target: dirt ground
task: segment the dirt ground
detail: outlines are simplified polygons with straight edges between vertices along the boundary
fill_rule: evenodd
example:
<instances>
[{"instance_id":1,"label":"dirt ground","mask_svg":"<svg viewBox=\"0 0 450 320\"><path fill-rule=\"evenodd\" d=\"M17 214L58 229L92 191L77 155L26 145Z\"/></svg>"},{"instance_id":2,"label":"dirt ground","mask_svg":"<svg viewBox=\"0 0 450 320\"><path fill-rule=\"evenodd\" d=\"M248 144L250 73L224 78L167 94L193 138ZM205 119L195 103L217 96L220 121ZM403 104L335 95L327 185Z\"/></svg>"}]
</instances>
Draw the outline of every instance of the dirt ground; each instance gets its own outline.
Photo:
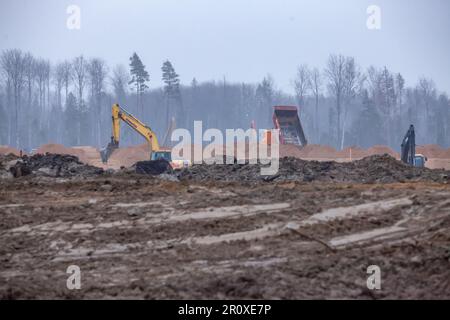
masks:
<instances>
[{"instance_id":1,"label":"dirt ground","mask_svg":"<svg viewBox=\"0 0 450 320\"><path fill-rule=\"evenodd\" d=\"M427 169L412 172L391 158L381 158L377 161L330 165L289 160L281 166L282 175L273 180L247 178L237 181L203 176L205 172L225 173L233 178L245 173L248 178L252 170L235 165L220 169L213 167L196 167L185 171L156 176L142 175L123 170L115 173L96 171L65 158L50 159L60 166L40 166L47 158L27 159L32 173L17 178L7 177L0 179L0 299L59 298L107 299L114 298L171 299L290 299L317 298L384 299L389 298L412 299L450 299L450 185L447 172ZM67 267L75 264L81 268L81 290L70 290L66 288ZM367 289L367 269L372 264L381 268L381 290ZM390 175L396 179L362 181L362 177L372 174ZM2 167L18 167L13 156L2 161ZM354 171L352 179L345 180L347 170ZM325 178L332 174L339 178L331 181Z\"/></svg>"},{"instance_id":2,"label":"dirt ground","mask_svg":"<svg viewBox=\"0 0 450 320\"><path fill-rule=\"evenodd\" d=\"M73 155L78 157L84 163L105 169L119 169L122 167L129 167L138 161L149 160L149 146L146 144L122 147L113 152L107 164L102 163L99 150L92 146L88 146L66 147L60 144L51 143L40 146L35 152L39 154L51 153ZM311 144L304 147L300 147L293 145L280 145L280 157L294 157L307 160L326 161L349 162L361 159L368 156L388 154L397 159L400 159L400 155L389 147L381 145L376 145L367 149L363 149L355 146L338 151L332 147L325 145L319 145ZM429 145L417 146L416 152L422 154L427 157L426 167L433 169L443 169L450 170L450 148L447 149L430 143ZM19 155L20 151L14 148L6 146L0 146L0 155L11 153ZM220 146L226 150L231 150L236 146Z\"/></svg>"}]
</instances>

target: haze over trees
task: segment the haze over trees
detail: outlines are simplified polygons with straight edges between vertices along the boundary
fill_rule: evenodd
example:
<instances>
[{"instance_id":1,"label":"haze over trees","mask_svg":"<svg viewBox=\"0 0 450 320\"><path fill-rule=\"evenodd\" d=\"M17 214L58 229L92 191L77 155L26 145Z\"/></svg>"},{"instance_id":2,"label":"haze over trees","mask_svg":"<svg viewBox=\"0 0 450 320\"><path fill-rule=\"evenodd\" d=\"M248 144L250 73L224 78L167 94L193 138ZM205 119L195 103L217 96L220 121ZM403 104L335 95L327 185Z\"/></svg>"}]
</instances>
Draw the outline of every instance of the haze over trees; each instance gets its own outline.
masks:
<instances>
[{"instance_id":1,"label":"haze over trees","mask_svg":"<svg viewBox=\"0 0 450 320\"><path fill-rule=\"evenodd\" d=\"M201 81L195 78L188 83L181 83L175 67L169 60L162 62L161 70L147 70L137 53L133 53L128 66L118 65L110 68L102 58L87 58L81 55L69 60L52 62L17 49L11 49L0 52L0 145L11 145L28 151L42 144L52 142L70 146L81 145L105 146L111 135L111 105L117 102L152 128L162 138L173 116L178 127L192 129L194 120L203 120L203 128L250 128L252 122L259 128L272 128L272 105L299 105L301 120L309 142L332 145L337 148L354 145L366 147L376 144L386 144L398 150L403 136L410 124L415 124L418 144L436 143L446 147L450 146L450 102L446 93L440 91L432 79L423 76L416 84L407 83L399 71L377 66L361 67L353 57L331 54L322 69L300 62L292 67L292 87L294 94L289 94L277 88L275 80L268 74L259 83L229 83L226 78L215 81ZM120 143L125 144L145 143L138 135L124 124ZM151 86L149 73L153 74Z\"/></svg>"}]
</instances>

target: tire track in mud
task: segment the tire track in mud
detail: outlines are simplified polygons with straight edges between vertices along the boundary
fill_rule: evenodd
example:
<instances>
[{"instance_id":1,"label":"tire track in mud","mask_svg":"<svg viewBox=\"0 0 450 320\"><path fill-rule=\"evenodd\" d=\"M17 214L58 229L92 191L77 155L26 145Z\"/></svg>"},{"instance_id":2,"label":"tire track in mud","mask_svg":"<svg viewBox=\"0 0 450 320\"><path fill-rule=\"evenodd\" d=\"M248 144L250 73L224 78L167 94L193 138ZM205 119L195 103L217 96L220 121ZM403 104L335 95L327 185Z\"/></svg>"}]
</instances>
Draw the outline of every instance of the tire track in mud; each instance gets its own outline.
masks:
<instances>
[{"instance_id":1,"label":"tire track in mud","mask_svg":"<svg viewBox=\"0 0 450 320\"><path fill-rule=\"evenodd\" d=\"M445 247L450 241L445 235L449 233L450 189L437 185L420 184L408 185L363 185L347 186L319 184L280 184L278 189L266 184L254 185L254 190L233 184L187 185L157 184L160 190L154 192L155 186L145 184L142 188L118 179L110 191L91 192L84 189L77 191L64 185L51 187L54 194L47 194L45 201L14 203L3 200L0 204L0 215L8 220L20 217L11 228L6 224L0 228L1 253L0 270L0 297L5 296L7 288L13 285L21 290L14 293L16 297L42 296L43 289L50 298L69 294L57 283L65 283L65 269L68 264L80 264L87 282L79 297L173 297L184 298L219 297L233 298L365 297L364 282L351 273L366 275L361 265L377 262L389 272L392 265L403 270L408 277L393 279L389 294L417 297L417 293L394 288L395 283L415 278L415 271L425 280L428 266L440 281L444 276ZM423 265L410 267L402 262L417 257L423 260ZM48 210L67 199L67 212ZM28 192L19 188L13 192L15 201ZM26 290L24 280L40 284ZM425 247L421 241L432 241L440 246ZM336 249L331 252L317 239ZM432 258L438 265L430 268ZM445 290L435 286L436 293ZM301 230L304 236L292 230ZM127 194L122 194L121 185ZM417 247L410 246L415 241Z\"/></svg>"}]
</instances>

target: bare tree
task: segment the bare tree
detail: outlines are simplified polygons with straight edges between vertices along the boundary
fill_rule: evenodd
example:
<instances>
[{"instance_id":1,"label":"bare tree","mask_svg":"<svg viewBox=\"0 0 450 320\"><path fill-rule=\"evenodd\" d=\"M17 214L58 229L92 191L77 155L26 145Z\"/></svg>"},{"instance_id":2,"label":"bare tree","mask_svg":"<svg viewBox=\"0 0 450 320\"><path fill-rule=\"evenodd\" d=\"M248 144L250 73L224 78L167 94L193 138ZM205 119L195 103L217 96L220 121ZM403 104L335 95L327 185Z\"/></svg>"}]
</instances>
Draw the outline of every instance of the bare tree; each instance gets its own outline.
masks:
<instances>
[{"instance_id":1,"label":"bare tree","mask_svg":"<svg viewBox=\"0 0 450 320\"><path fill-rule=\"evenodd\" d=\"M103 59L95 58L90 61L88 68L89 76L89 80L91 87L91 97L94 104L94 109L96 110L97 124L97 144L100 148L101 144L101 135L102 111L101 104L102 96L104 92L105 80L107 76L108 70L106 64Z\"/></svg>"},{"instance_id":2,"label":"bare tree","mask_svg":"<svg viewBox=\"0 0 450 320\"><path fill-rule=\"evenodd\" d=\"M344 112L344 116L342 128L341 141L341 150L344 146L345 140L345 130L346 126L349 107L351 105L361 86L361 81L362 77L361 72L359 66L355 63L355 59L352 57L345 58L344 73L343 90Z\"/></svg>"},{"instance_id":3,"label":"bare tree","mask_svg":"<svg viewBox=\"0 0 450 320\"><path fill-rule=\"evenodd\" d=\"M24 84L25 72L24 56L21 50L15 49L4 51L0 59L0 63L2 70L5 75L7 79L7 84L12 89L14 104L14 128L13 133L15 146L20 147L19 123L19 119L22 90Z\"/></svg>"},{"instance_id":4,"label":"bare tree","mask_svg":"<svg viewBox=\"0 0 450 320\"><path fill-rule=\"evenodd\" d=\"M337 137L333 138L337 141L337 138L341 136L341 125L342 103L343 96L344 92L345 70L346 58L342 55L330 55L327 64L325 71L325 74L328 79L328 90L335 100L336 104L337 122L336 124L337 128Z\"/></svg>"},{"instance_id":5,"label":"bare tree","mask_svg":"<svg viewBox=\"0 0 450 320\"><path fill-rule=\"evenodd\" d=\"M32 53L27 53L24 58L25 74L25 80L27 91L27 101L26 105L27 107L27 111L25 115L26 119L25 118L26 123L25 127L26 133L26 144L29 148L32 141L31 130L33 114L32 97L33 90L35 79L36 74L35 73L35 66L36 62L35 58L30 54Z\"/></svg>"},{"instance_id":6,"label":"bare tree","mask_svg":"<svg viewBox=\"0 0 450 320\"><path fill-rule=\"evenodd\" d=\"M70 62L66 60L61 64L61 70L64 88L65 88L65 99L66 101L69 93L69 87L71 83L72 79L72 66Z\"/></svg>"},{"instance_id":7,"label":"bare tree","mask_svg":"<svg viewBox=\"0 0 450 320\"><path fill-rule=\"evenodd\" d=\"M45 63L45 70L44 68L45 74L45 78L46 82L45 83L47 87L47 110L50 110L50 87L51 71L52 69L51 64L49 60L46 60Z\"/></svg>"},{"instance_id":8,"label":"bare tree","mask_svg":"<svg viewBox=\"0 0 450 320\"><path fill-rule=\"evenodd\" d=\"M423 77L419 79L418 89L422 96L425 108L426 114L426 119L428 122L428 120L430 116L430 109L431 101L436 94L436 88L433 80Z\"/></svg>"},{"instance_id":9,"label":"bare tree","mask_svg":"<svg viewBox=\"0 0 450 320\"><path fill-rule=\"evenodd\" d=\"M87 62L83 56L82 55L80 56L75 58L72 63L72 81L74 82L76 89L78 93L78 104L81 109L84 102L83 98L85 86L86 86L87 78L88 65Z\"/></svg>"},{"instance_id":10,"label":"bare tree","mask_svg":"<svg viewBox=\"0 0 450 320\"><path fill-rule=\"evenodd\" d=\"M298 67L296 77L294 81L294 87L296 94L297 100L300 108L304 108L305 102L305 97L307 93L311 87L310 71L307 65L303 64Z\"/></svg>"},{"instance_id":11,"label":"bare tree","mask_svg":"<svg viewBox=\"0 0 450 320\"><path fill-rule=\"evenodd\" d=\"M80 114L85 111L84 101L83 99L84 89L86 85L88 67L87 62L82 55L77 57L73 60L72 67L72 78L76 88L78 92L78 111ZM81 139L81 115L78 119L78 126L77 143L79 146Z\"/></svg>"},{"instance_id":12,"label":"bare tree","mask_svg":"<svg viewBox=\"0 0 450 320\"><path fill-rule=\"evenodd\" d=\"M120 103L124 101L127 94L127 92L128 84L130 80L130 76L126 69L124 65L119 65L115 66L112 72L111 83L114 90L115 97L118 102Z\"/></svg>"},{"instance_id":13,"label":"bare tree","mask_svg":"<svg viewBox=\"0 0 450 320\"><path fill-rule=\"evenodd\" d=\"M322 87L322 77L320 72L318 68L314 68L311 73L311 88L314 96L315 102L315 114L314 129L316 137L317 140L319 136L319 98L321 93Z\"/></svg>"},{"instance_id":14,"label":"bare tree","mask_svg":"<svg viewBox=\"0 0 450 320\"><path fill-rule=\"evenodd\" d=\"M46 60L40 59L38 59L35 64L35 71L36 78L35 78L38 85L39 95L39 100L38 100L40 112L43 112L45 109L46 91L47 83L47 78L49 77L50 71L50 67Z\"/></svg>"},{"instance_id":15,"label":"bare tree","mask_svg":"<svg viewBox=\"0 0 450 320\"><path fill-rule=\"evenodd\" d=\"M417 87L421 97L422 103L425 109L425 129L428 135L432 135L435 130L435 124L432 123L432 118L435 114L432 114L431 106L432 106L434 100L436 100L436 87L433 80L423 77L419 79L419 83Z\"/></svg>"},{"instance_id":16,"label":"bare tree","mask_svg":"<svg viewBox=\"0 0 450 320\"><path fill-rule=\"evenodd\" d=\"M62 108L62 89L64 85L64 63L60 63L56 65L54 73L54 77L57 105L60 108Z\"/></svg>"},{"instance_id":17,"label":"bare tree","mask_svg":"<svg viewBox=\"0 0 450 320\"><path fill-rule=\"evenodd\" d=\"M396 77L395 75L395 89L397 93L397 102L399 109L399 113L401 114L402 112L401 107L402 109L403 98L405 86L405 81L403 77L400 73L397 73Z\"/></svg>"},{"instance_id":18,"label":"bare tree","mask_svg":"<svg viewBox=\"0 0 450 320\"><path fill-rule=\"evenodd\" d=\"M25 77L25 81L27 89L27 105L30 107L32 103L32 98L33 84L35 77L35 67L36 61L33 56L29 53L26 53L24 57Z\"/></svg>"}]
</instances>

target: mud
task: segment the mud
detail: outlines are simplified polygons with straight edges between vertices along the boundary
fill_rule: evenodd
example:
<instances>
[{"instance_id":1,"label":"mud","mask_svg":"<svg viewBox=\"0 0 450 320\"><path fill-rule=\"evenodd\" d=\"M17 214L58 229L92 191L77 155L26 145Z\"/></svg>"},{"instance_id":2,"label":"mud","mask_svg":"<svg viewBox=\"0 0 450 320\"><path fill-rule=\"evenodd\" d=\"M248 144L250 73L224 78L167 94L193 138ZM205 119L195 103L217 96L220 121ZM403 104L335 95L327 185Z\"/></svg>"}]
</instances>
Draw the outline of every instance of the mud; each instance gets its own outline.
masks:
<instances>
[{"instance_id":1,"label":"mud","mask_svg":"<svg viewBox=\"0 0 450 320\"><path fill-rule=\"evenodd\" d=\"M377 156L349 163L311 162L293 158L283 158L278 176L271 180L259 177L259 166L239 165L207 166L203 165L158 175L136 173L135 168L108 172L82 164L75 156L48 155L19 158L13 155L0 157L0 174L20 165L31 170L30 174L0 180L0 299L75 299L107 299L126 298L149 299L330 299L450 299L450 188L447 171L411 168L388 156ZM81 290L69 290L66 285L69 276L66 272L69 265L78 265L81 271ZM381 270L381 290L368 290L367 285L367 267L377 265Z\"/></svg>"},{"instance_id":2,"label":"mud","mask_svg":"<svg viewBox=\"0 0 450 320\"><path fill-rule=\"evenodd\" d=\"M0 299L52 298L78 298L93 299L128 298L235 299L244 298L267 299L327 298L381 299L385 298L450 299L450 187L446 184L422 182L391 184L332 184L320 182L212 182L169 182L148 175L101 177L75 179L36 177L30 176L0 181ZM367 267L374 264L382 269L382 290L373 291L366 288ZM67 266L77 264L82 271L81 290L66 289Z\"/></svg>"}]
</instances>

